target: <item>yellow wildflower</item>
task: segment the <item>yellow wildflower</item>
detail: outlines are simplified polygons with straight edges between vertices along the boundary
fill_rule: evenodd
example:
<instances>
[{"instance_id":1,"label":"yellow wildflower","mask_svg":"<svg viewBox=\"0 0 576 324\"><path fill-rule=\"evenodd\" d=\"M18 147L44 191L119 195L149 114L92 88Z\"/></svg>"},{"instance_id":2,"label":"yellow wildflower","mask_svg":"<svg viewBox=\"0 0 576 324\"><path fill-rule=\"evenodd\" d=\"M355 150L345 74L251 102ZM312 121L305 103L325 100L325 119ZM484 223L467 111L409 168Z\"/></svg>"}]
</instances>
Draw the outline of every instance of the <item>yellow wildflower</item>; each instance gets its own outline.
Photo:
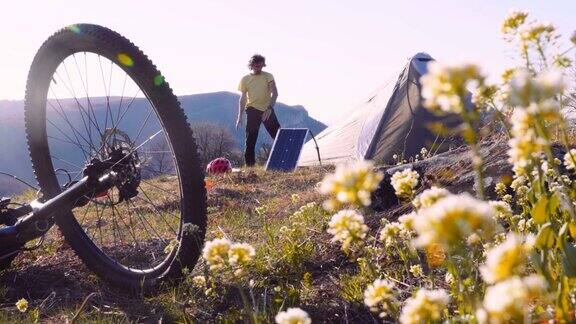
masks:
<instances>
[{"instance_id":1,"label":"yellow wildflower","mask_svg":"<svg viewBox=\"0 0 576 324\"><path fill-rule=\"evenodd\" d=\"M521 42L526 43L530 42L535 43L544 41L549 42L554 39L555 35L556 28L553 24L547 23L536 22L525 26L519 29L519 34Z\"/></svg>"},{"instance_id":2,"label":"yellow wildflower","mask_svg":"<svg viewBox=\"0 0 576 324\"><path fill-rule=\"evenodd\" d=\"M567 68L571 66L572 64L572 60L569 58L563 55L556 55L555 57L554 55L553 62L554 66L558 68Z\"/></svg>"},{"instance_id":3,"label":"yellow wildflower","mask_svg":"<svg viewBox=\"0 0 576 324\"><path fill-rule=\"evenodd\" d=\"M511 34L515 33L520 26L525 22L529 12L523 11L516 11L514 10L509 13L502 23L501 28L501 32L504 34Z\"/></svg>"},{"instance_id":4,"label":"yellow wildflower","mask_svg":"<svg viewBox=\"0 0 576 324\"><path fill-rule=\"evenodd\" d=\"M18 310L18 311L22 312L26 312L28 308L28 302L26 299L22 298L17 301L15 305Z\"/></svg>"},{"instance_id":5,"label":"yellow wildflower","mask_svg":"<svg viewBox=\"0 0 576 324\"><path fill-rule=\"evenodd\" d=\"M509 83L510 89L509 101L512 106L527 107L532 103L540 103L546 101L544 100L552 99L566 89L566 84L562 75L559 71L545 71L534 77L527 69L518 69Z\"/></svg>"},{"instance_id":6,"label":"yellow wildflower","mask_svg":"<svg viewBox=\"0 0 576 324\"><path fill-rule=\"evenodd\" d=\"M514 68L508 68L503 71L500 77L501 77L501 81L505 84L507 83L513 78L516 71L516 69Z\"/></svg>"}]
</instances>

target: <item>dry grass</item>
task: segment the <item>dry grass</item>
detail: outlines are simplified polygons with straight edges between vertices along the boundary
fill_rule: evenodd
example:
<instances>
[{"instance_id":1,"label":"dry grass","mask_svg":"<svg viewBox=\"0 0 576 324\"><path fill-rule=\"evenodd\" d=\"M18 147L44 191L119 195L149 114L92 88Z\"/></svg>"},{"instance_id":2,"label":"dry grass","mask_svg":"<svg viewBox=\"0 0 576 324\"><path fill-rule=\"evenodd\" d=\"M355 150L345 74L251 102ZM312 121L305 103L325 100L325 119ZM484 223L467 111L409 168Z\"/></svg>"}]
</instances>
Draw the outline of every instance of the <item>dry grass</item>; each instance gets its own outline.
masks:
<instances>
[{"instance_id":1,"label":"dry grass","mask_svg":"<svg viewBox=\"0 0 576 324\"><path fill-rule=\"evenodd\" d=\"M212 185L208 197L208 239L222 236L253 244L259 252L277 256L272 265L263 263L255 266L253 273L259 282L256 299L269 298L271 306L262 313L270 320L275 307L293 303L303 304L314 318L332 320L371 318L367 310L357 303L350 303L340 296L339 278L343 273L351 271L351 266L335 245L329 244L329 237L322 228L314 229L306 240L311 254L299 264L296 270L282 259L281 251L274 251L276 236L279 227L289 224L288 217L306 203L323 201L315 188L329 170L318 168L300 169L293 173L269 173L259 168L251 170L206 178ZM95 292L79 316L83 320L103 322L126 322L164 319L170 321L232 321L240 319L241 301L232 289L223 296L209 298L186 282L161 288L153 295L137 297L125 294L102 282L84 267L56 230L52 230L44 243L39 249L21 254L14 262L11 268L2 272L0 280L0 321L25 322L30 321L30 313L20 314L15 310L14 303L20 298L26 298L30 303L30 309L37 309L41 320L47 322L61 322L72 318L86 297ZM271 289L281 282L285 290L292 286L298 295L285 294L280 301L272 302L277 296L270 293ZM125 209L116 211L121 214L152 212L152 208L144 203L135 203L131 210ZM175 185L171 180L155 181L154 186L161 186L163 190L173 190ZM173 209L174 204L168 199L155 208ZM97 213L88 211L87 222L100 218ZM200 273L203 267L200 263L192 274ZM303 274L307 276L306 283L301 283ZM157 191L150 190L150 194L161 194ZM117 221L115 227L125 224ZM325 221L319 219L316 223L321 224ZM111 236L102 235L107 240ZM158 229L163 227L157 222Z\"/></svg>"}]
</instances>

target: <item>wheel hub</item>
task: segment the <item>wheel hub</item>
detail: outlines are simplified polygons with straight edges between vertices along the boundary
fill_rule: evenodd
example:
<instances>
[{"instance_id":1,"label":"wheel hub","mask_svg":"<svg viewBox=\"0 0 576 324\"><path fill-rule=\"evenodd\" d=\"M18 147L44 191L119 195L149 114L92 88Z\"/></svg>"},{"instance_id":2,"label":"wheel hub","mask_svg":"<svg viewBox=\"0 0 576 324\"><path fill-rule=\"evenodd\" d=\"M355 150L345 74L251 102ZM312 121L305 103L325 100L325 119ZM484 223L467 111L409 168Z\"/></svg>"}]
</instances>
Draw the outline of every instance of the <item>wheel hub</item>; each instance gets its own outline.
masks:
<instances>
[{"instance_id":1,"label":"wheel hub","mask_svg":"<svg viewBox=\"0 0 576 324\"><path fill-rule=\"evenodd\" d=\"M118 190L118 195L117 199L112 195L100 193L96 195L102 197L107 196L112 204L116 204L134 197L138 194L138 189L141 179L141 165L138 153L134 148L134 144L126 133L116 128L109 128L102 134L101 145L98 154L98 159L105 160L116 154L120 154L124 156L118 163L115 169L118 174L114 185Z\"/></svg>"}]
</instances>

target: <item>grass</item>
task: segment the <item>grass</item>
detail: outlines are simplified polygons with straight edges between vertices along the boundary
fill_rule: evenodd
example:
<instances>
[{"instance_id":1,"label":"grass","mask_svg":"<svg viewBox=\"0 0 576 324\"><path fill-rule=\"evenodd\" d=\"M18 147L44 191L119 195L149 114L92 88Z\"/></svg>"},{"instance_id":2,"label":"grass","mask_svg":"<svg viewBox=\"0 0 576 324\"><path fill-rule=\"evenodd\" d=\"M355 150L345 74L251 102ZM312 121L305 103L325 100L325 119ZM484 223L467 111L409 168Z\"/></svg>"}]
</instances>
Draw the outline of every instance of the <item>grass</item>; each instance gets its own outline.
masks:
<instances>
[{"instance_id":1,"label":"grass","mask_svg":"<svg viewBox=\"0 0 576 324\"><path fill-rule=\"evenodd\" d=\"M226 237L236 242L248 242L256 248L257 256L249 275L253 280L251 288L246 289L253 315L265 322L270 321L279 310L289 306L298 306L308 311L314 319L329 321L372 319L372 315L357 299L360 287L355 285L360 279L354 277L354 265L341 254L337 245L331 243L325 228L329 216L317 204L295 214L302 206L312 202L321 203L322 199L316 187L328 171L320 168L300 169L293 173L268 173L258 167L250 171L209 177L213 185L208 194L208 240L218 237ZM203 289L196 288L190 280L159 288L155 294L135 297L116 290L87 270L62 239L58 231L54 229L48 235L41 248L20 254L9 269L2 272L0 280L0 322L30 322L35 313L41 321L60 322L74 318L85 321L118 323L159 319L182 322L201 321L233 322L246 320L246 311L242 296L234 285L218 285L216 293L208 296ZM95 233L96 239L113 240L114 231L128 223L112 222L111 214L103 216L93 211L87 211L87 221L103 218L109 220L108 233L100 236ZM115 213L125 215L138 209L141 213L152 212L152 207L137 200L131 210L119 208ZM19 298L26 298L30 304L29 311L23 315L15 309L14 304ZM172 191L176 186L172 179L154 180L153 185ZM190 278L205 272L205 266L201 261L190 274ZM346 277L351 284L341 294L341 278ZM157 219L156 228L168 231L168 227ZM82 310L78 312L85 299L93 293ZM134 251L124 251L127 261ZM161 195L149 187L149 195ZM30 199L32 194L28 193L21 200ZM173 206L170 201L165 201L163 206ZM134 227L144 232L142 224Z\"/></svg>"}]
</instances>

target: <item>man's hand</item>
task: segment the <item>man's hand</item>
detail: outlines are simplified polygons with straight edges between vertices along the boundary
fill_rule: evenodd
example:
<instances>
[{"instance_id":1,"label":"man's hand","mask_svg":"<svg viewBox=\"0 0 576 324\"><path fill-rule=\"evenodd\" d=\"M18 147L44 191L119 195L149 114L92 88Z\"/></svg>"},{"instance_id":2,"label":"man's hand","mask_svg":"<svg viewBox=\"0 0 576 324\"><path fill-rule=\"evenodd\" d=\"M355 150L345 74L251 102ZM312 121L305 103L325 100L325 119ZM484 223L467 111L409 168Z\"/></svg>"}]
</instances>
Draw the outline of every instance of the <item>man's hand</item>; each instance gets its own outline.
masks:
<instances>
[{"instance_id":1,"label":"man's hand","mask_svg":"<svg viewBox=\"0 0 576 324\"><path fill-rule=\"evenodd\" d=\"M267 110L265 111L264 112L262 116L262 120L265 121L269 118L273 111L272 106L269 106Z\"/></svg>"},{"instance_id":2,"label":"man's hand","mask_svg":"<svg viewBox=\"0 0 576 324\"><path fill-rule=\"evenodd\" d=\"M240 129L239 128L242 124L243 120L242 115L239 115L236 122L236 130Z\"/></svg>"}]
</instances>

